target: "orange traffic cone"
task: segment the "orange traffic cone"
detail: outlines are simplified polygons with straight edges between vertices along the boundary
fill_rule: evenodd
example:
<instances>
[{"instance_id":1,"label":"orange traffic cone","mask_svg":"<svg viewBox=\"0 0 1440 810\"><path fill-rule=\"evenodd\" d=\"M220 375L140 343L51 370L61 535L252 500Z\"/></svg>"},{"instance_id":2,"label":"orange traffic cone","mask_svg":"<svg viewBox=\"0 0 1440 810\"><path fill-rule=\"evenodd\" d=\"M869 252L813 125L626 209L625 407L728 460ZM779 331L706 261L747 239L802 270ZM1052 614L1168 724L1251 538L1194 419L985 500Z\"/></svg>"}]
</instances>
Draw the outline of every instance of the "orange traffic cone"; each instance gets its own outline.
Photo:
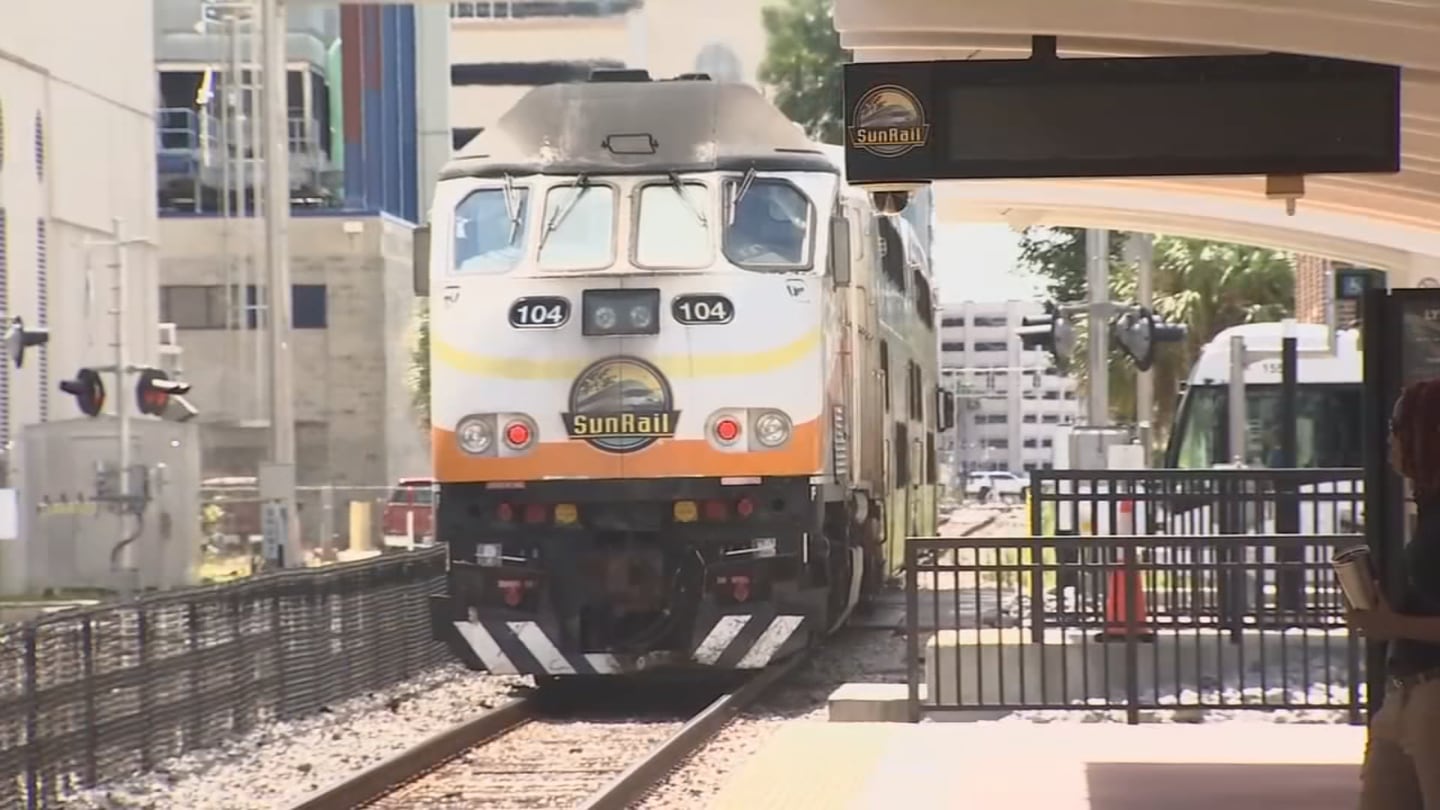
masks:
<instances>
[{"instance_id":1,"label":"orange traffic cone","mask_svg":"<svg viewBox=\"0 0 1440 810\"><path fill-rule=\"evenodd\" d=\"M1137 641L1149 642L1154 640L1154 635L1148 624L1148 613L1144 591L1137 572L1130 566L1123 564L1110 570L1107 585L1105 612L1105 629L1095 637L1097 641L1123 641L1130 637ZM1129 604L1128 595L1132 591L1135 597L1133 606ZM1132 581L1133 591L1127 587L1127 578ZM1129 557L1134 553L1127 548L1125 555ZM1133 630L1130 622L1133 615Z\"/></svg>"}]
</instances>

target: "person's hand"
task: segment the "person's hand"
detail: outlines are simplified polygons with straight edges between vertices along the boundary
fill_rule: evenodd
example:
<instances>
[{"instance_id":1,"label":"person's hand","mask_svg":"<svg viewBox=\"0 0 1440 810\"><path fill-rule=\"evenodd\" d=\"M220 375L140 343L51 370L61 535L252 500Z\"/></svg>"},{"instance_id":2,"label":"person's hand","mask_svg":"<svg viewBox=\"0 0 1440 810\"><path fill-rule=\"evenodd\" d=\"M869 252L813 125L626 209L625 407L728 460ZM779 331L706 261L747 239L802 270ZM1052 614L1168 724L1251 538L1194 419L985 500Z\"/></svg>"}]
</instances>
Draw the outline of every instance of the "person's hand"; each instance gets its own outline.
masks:
<instances>
[{"instance_id":1,"label":"person's hand","mask_svg":"<svg viewBox=\"0 0 1440 810\"><path fill-rule=\"evenodd\" d=\"M1346 620L1351 629L1357 631L1374 640L1381 641L1390 640L1397 637L1402 618L1392 610L1377 585L1375 590L1376 604L1372 609L1363 611L1347 606Z\"/></svg>"}]
</instances>

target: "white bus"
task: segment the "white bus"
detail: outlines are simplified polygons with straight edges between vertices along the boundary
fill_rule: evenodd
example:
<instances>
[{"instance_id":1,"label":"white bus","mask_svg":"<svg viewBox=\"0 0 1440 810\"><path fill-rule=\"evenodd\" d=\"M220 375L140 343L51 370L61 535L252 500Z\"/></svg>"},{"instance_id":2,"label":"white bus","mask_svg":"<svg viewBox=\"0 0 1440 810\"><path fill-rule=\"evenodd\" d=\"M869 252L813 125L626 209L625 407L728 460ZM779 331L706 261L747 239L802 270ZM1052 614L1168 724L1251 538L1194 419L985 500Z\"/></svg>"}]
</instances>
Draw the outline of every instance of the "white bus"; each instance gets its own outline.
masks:
<instances>
[{"instance_id":1,"label":"white bus","mask_svg":"<svg viewBox=\"0 0 1440 810\"><path fill-rule=\"evenodd\" d=\"M1170 436L1164 464L1165 468L1202 469L1233 462L1228 433L1228 387L1230 372L1230 338L1243 335L1247 350L1269 355L1248 364L1245 370L1246 410L1249 424L1245 463L1252 467L1278 467L1281 376L1280 348L1285 327L1280 322L1240 325L1222 331L1206 345L1191 371ZM1300 354L1297 364L1297 468L1353 468L1362 466L1361 416L1362 362L1357 330L1342 330L1337 336L1335 353L1325 356L1329 341L1328 327L1317 324L1292 324Z\"/></svg>"}]
</instances>

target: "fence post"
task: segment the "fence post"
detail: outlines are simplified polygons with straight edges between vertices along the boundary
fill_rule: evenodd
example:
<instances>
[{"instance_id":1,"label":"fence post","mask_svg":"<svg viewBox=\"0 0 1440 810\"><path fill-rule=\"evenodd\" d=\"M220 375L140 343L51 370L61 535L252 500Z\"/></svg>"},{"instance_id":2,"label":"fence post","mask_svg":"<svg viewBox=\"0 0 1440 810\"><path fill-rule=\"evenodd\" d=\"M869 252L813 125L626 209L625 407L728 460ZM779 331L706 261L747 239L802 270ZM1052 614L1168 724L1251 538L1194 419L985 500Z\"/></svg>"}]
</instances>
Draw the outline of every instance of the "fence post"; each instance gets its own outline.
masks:
<instances>
[{"instance_id":1,"label":"fence post","mask_svg":"<svg viewBox=\"0 0 1440 810\"><path fill-rule=\"evenodd\" d=\"M83 694L85 725L85 764L84 783L87 788L95 786L98 782L98 735L95 694L95 647L93 621L91 615L86 615L82 624L82 646Z\"/></svg>"},{"instance_id":2,"label":"fence post","mask_svg":"<svg viewBox=\"0 0 1440 810\"><path fill-rule=\"evenodd\" d=\"M907 706L909 722L918 723L920 719L919 681L921 676L918 665L920 632L918 616L919 607L918 592L918 555L908 538L904 544L905 572L906 632ZM938 589L934 598L938 599ZM937 692L939 686L937 677Z\"/></svg>"},{"instance_id":3,"label":"fence post","mask_svg":"<svg viewBox=\"0 0 1440 810\"><path fill-rule=\"evenodd\" d=\"M188 747L199 747L203 745L202 734L204 708L201 701L200 688L199 662L200 654L199 640L200 632L200 619L196 604L191 600L187 604L187 621L189 660L188 674L189 698L189 728L190 743Z\"/></svg>"},{"instance_id":4,"label":"fence post","mask_svg":"<svg viewBox=\"0 0 1440 810\"><path fill-rule=\"evenodd\" d=\"M336 559L335 542L335 523L334 519L335 493L333 484L326 484L320 489L321 507L320 523L321 545L320 553L322 561L331 562Z\"/></svg>"},{"instance_id":5,"label":"fence post","mask_svg":"<svg viewBox=\"0 0 1440 810\"><path fill-rule=\"evenodd\" d=\"M276 590L271 598L272 615L271 620L271 637L275 644L276 688L275 704L277 719L289 719L288 692L286 686L286 657L283 630L282 611L283 599L279 589L281 583L271 583Z\"/></svg>"},{"instance_id":6,"label":"fence post","mask_svg":"<svg viewBox=\"0 0 1440 810\"><path fill-rule=\"evenodd\" d=\"M138 685L140 714L142 721L140 725L141 744L140 749L141 771L149 771L155 764L152 759L150 747L150 723L142 718L151 717L151 705L148 638L148 607L142 603L137 603L137 628L140 681Z\"/></svg>"},{"instance_id":7,"label":"fence post","mask_svg":"<svg viewBox=\"0 0 1440 810\"><path fill-rule=\"evenodd\" d=\"M39 712L38 665L37 656L37 626L32 622L26 624L23 630L23 672L26 716L25 725L26 747L26 808L34 810L40 806L39 790L41 759L38 716Z\"/></svg>"},{"instance_id":8,"label":"fence post","mask_svg":"<svg viewBox=\"0 0 1440 810\"><path fill-rule=\"evenodd\" d=\"M1139 699L1138 644L1141 633L1137 607L1139 596L1139 573L1137 565L1137 549L1133 541L1124 543L1121 550L1122 556L1123 587L1125 594L1126 618L1125 646L1126 698L1126 708L1127 724L1139 725Z\"/></svg>"}]
</instances>

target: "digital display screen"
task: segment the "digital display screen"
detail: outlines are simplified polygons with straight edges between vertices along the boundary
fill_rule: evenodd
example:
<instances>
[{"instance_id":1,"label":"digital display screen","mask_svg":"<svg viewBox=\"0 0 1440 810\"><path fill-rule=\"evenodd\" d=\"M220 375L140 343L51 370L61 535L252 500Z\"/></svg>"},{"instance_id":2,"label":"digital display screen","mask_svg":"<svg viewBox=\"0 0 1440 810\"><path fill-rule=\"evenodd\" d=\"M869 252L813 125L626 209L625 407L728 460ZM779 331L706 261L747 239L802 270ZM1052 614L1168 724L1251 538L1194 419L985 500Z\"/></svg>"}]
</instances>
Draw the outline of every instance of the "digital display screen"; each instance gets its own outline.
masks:
<instances>
[{"instance_id":1,"label":"digital display screen","mask_svg":"<svg viewBox=\"0 0 1440 810\"><path fill-rule=\"evenodd\" d=\"M1277 173L1277 167L1320 161L1339 166L1357 157L1383 162L1395 149L1394 128L1385 125L1388 99L1368 92L1368 84L1354 81L1322 85L1271 81L1231 80L1208 83L1124 83L990 84L947 88L947 160L1014 163L1063 162L1075 173L1083 173L1088 165L1121 163L1159 173L1216 171L1238 162L1252 162L1254 173ZM1338 112L1331 101L1339 95L1355 102ZM1337 123L1337 114L1352 119Z\"/></svg>"},{"instance_id":2,"label":"digital display screen","mask_svg":"<svg viewBox=\"0 0 1440 810\"><path fill-rule=\"evenodd\" d=\"M932 180L1110 177L1302 175L1344 173L1394 173L1400 170L1401 73L1395 66L1282 54L1145 58L1052 58L846 64L846 175L856 183L924 182Z\"/></svg>"}]
</instances>

